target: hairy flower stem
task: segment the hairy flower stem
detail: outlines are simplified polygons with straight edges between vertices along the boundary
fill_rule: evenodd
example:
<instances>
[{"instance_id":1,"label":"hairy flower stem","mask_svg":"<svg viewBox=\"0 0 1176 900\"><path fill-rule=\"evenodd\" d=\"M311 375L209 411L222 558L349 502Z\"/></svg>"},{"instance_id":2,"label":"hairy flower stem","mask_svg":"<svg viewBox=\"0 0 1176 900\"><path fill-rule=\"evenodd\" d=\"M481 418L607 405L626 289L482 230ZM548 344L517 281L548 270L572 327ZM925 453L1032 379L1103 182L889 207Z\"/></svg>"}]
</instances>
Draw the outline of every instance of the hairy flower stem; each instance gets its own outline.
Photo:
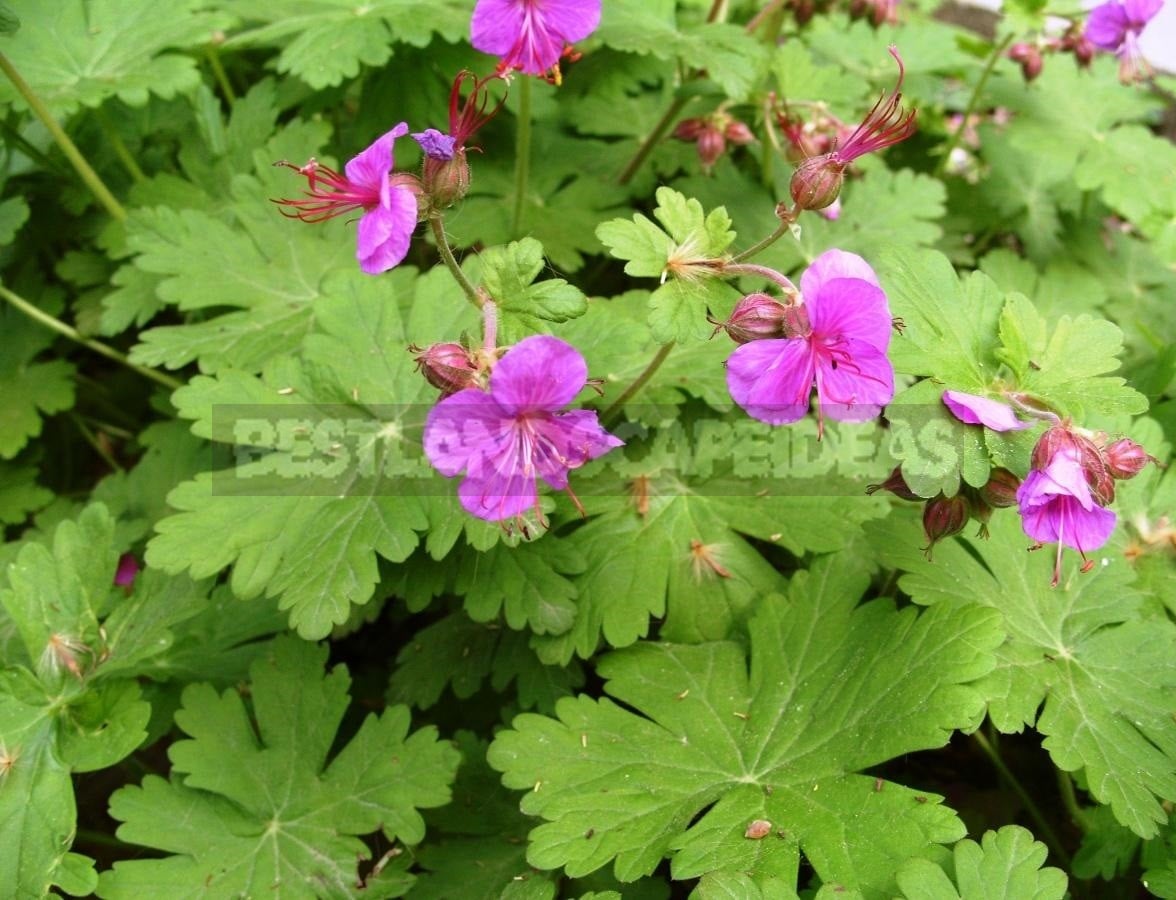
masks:
<instances>
[{"instance_id":1,"label":"hairy flower stem","mask_svg":"<svg viewBox=\"0 0 1176 900\"><path fill-rule=\"evenodd\" d=\"M235 104L237 97L232 85L223 66L216 46L210 44L205 47L205 56L215 79L223 94L227 103L231 107Z\"/></svg>"},{"instance_id":2,"label":"hairy flower stem","mask_svg":"<svg viewBox=\"0 0 1176 900\"><path fill-rule=\"evenodd\" d=\"M734 255L730 263L738 263L753 256L765 249L791 230L795 223L796 215L796 209L788 212L786 216L782 216L780 223L776 229L766 237L750 247Z\"/></svg>"},{"instance_id":3,"label":"hairy flower stem","mask_svg":"<svg viewBox=\"0 0 1176 900\"><path fill-rule=\"evenodd\" d=\"M54 118L45 105L23 78L4 54L0 52L0 68L24 99L34 113L46 128L75 170L100 203L114 219L122 221L127 217L126 210L113 195L76 146Z\"/></svg>"},{"instance_id":4,"label":"hairy flower stem","mask_svg":"<svg viewBox=\"0 0 1176 900\"><path fill-rule=\"evenodd\" d=\"M482 305L483 323L483 350L492 357L497 347L497 335L498 325L497 304L491 299L486 297Z\"/></svg>"},{"instance_id":5,"label":"hairy flower stem","mask_svg":"<svg viewBox=\"0 0 1176 900\"><path fill-rule=\"evenodd\" d=\"M749 275L763 277L780 286L785 294L793 298L799 297L800 292L792 281L777 271L768 267L749 263L728 263L723 265L721 270L723 275Z\"/></svg>"},{"instance_id":6,"label":"hairy flower stem","mask_svg":"<svg viewBox=\"0 0 1176 900\"><path fill-rule=\"evenodd\" d=\"M938 178L943 175L950 161L950 157L961 141L968 119L975 111L978 105L985 86L996 64L1016 35L1011 33L994 46L978 81L972 93L959 125L952 134L946 147L934 171L934 176Z\"/></svg>"},{"instance_id":7,"label":"hairy flower stem","mask_svg":"<svg viewBox=\"0 0 1176 900\"><path fill-rule=\"evenodd\" d=\"M621 185L628 184L657 144L661 141L690 98L679 94L675 96L669 106L639 147L617 178L617 183Z\"/></svg>"},{"instance_id":8,"label":"hairy flower stem","mask_svg":"<svg viewBox=\"0 0 1176 900\"><path fill-rule=\"evenodd\" d=\"M465 295L474 306L480 309L484 302L477 289L464 273L456 259L445 235L443 219L441 215L435 214L429 217L430 228L436 241L439 253L446 266L450 271Z\"/></svg>"},{"instance_id":9,"label":"hairy flower stem","mask_svg":"<svg viewBox=\"0 0 1176 900\"><path fill-rule=\"evenodd\" d=\"M110 118L100 106L95 111L96 118L104 135L122 164L134 181L140 183L147 180L145 174L118 133Z\"/></svg>"},{"instance_id":10,"label":"hairy flower stem","mask_svg":"<svg viewBox=\"0 0 1176 900\"><path fill-rule=\"evenodd\" d=\"M521 237L521 227L524 203L528 186L531 151L531 79L524 76L520 79L518 90L519 105L517 115L514 203L511 222L511 235L515 238Z\"/></svg>"},{"instance_id":11,"label":"hairy flower stem","mask_svg":"<svg viewBox=\"0 0 1176 900\"><path fill-rule=\"evenodd\" d=\"M618 417L624 404L640 391L653 376L664 362L676 344L675 340L671 341L661 347L646 367L601 414L601 421L607 426Z\"/></svg>"},{"instance_id":12,"label":"hairy flower stem","mask_svg":"<svg viewBox=\"0 0 1176 900\"><path fill-rule=\"evenodd\" d=\"M1024 805L1026 810L1037 826L1040 837L1057 859L1069 870L1071 859L1051 826L1039 809L1032 797L1004 762L997 750L979 729L970 736L992 764L999 775L1018 796Z\"/></svg>"},{"instance_id":13,"label":"hairy flower stem","mask_svg":"<svg viewBox=\"0 0 1176 900\"><path fill-rule=\"evenodd\" d=\"M0 297L29 317L80 345L85 347L173 391L183 386L183 382L156 370L133 363L125 355L101 342L85 337L72 327L40 309L28 301L4 287L0 285Z\"/></svg>"}]
</instances>

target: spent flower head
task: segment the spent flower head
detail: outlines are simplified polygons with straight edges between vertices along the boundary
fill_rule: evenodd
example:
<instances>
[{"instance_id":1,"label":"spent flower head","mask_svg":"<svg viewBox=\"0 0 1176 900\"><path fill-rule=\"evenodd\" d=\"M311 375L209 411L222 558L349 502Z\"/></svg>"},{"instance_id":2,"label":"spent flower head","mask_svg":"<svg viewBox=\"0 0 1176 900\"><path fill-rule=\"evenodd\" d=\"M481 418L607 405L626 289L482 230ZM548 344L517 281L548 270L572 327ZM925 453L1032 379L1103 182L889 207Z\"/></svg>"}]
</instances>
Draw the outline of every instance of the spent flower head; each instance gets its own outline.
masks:
<instances>
[{"instance_id":1,"label":"spent flower head","mask_svg":"<svg viewBox=\"0 0 1176 900\"><path fill-rule=\"evenodd\" d=\"M894 90L879 99L863 120L845 141L828 153L805 160L794 173L790 185L790 192L799 209L817 210L829 206L838 198L846 169L856 159L866 154L892 146L910 137L916 129L916 110L905 110L901 105L905 68L896 47L892 45L889 50L899 67L898 79Z\"/></svg>"},{"instance_id":2,"label":"spent flower head","mask_svg":"<svg viewBox=\"0 0 1176 900\"><path fill-rule=\"evenodd\" d=\"M342 174L312 158L302 167L283 160L275 164L292 169L307 178L308 188L303 198L276 200L285 214L309 223L314 223L361 210L357 230L357 256L361 269L368 274L380 274L398 265L407 253L418 218L418 198L422 188L414 175L393 172L393 146L396 139L408 133L408 125L402 122L383 135L347 163Z\"/></svg>"}]
</instances>

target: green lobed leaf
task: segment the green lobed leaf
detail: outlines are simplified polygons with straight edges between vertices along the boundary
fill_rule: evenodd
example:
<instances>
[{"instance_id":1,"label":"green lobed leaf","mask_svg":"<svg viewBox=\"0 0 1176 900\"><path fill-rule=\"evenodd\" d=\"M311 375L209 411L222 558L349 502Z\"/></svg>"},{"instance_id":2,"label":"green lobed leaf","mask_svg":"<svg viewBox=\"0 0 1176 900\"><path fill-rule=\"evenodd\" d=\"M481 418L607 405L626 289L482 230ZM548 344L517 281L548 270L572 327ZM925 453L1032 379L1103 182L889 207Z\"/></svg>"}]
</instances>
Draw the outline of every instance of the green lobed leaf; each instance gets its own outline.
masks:
<instances>
[{"instance_id":1,"label":"green lobed leaf","mask_svg":"<svg viewBox=\"0 0 1176 900\"><path fill-rule=\"evenodd\" d=\"M1014 513L1002 510L990 521L988 541L959 537L937 544L933 564L917 550L921 539L914 521L899 522L895 517L868 528L882 560L904 572L898 583L917 603L969 608L978 602L1001 612L1008 638L998 652L998 665L980 686L988 698L988 715L1002 732L1017 732L1029 724L1046 736L1043 744L1058 767L1069 772L1083 770L1093 796L1113 809L1116 819L1144 838L1154 835L1167 816L1159 801L1176 797L1176 721L1169 713L1176 708L1176 625L1144 612L1140 596L1130 586L1134 578L1124 557L1103 551L1094 570L1081 575L1072 553L1066 553L1060 587L1050 588L1054 546L1044 553L1026 554L1029 544Z\"/></svg>"},{"instance_id":2,"label":"green lobed leaf","mask_svg":"<svg viewBox=\"0 0 1176 900\"><path fill-rule=\"evenodd\" d=\"M148 563L173 573L189 569L197 579L233 565L232 588L239 597L279 596L281 609L291 610L291 622L305 637L322 637L348 618L351 605L367 603L379 579L377 557L397 562L407 559L430 522L426 511L436 506L450 516L457 505L452 487L433 473L419 447L419 430L436 393L414 370L408 334L419 340L445 328L455 328L468 314L463 307L431 302L432 294L451 277L444 271L415 285L415 273L406 268L383 280L350 269L327 280L328 295L315 303L315 332L303 340L299 358L277 358L261 379L229 371L215 379L197 379L174 395L182 416L196 420L195 431L235 445L226 461L230 466L182 483L168 497L177 514L161 520L147 551Z\"/></svg>"},{"instance_id":3,"label":"green lobed leaf","mask_svg":"<svg viewBox=\"0 0 1176 900\"><path fill-rule=\"evenodd\" d=\"M210 11L202 0L177 0L163 17L152 0L62 0L48 5L35 0L8 0L8 6L21 22L20 31L5 41L4 53L55 116L69 115L80 106L95 107L113 95L132 106L144 106L152 94L166 99L195 88L199 78L194 58L167 50L189 50L209 42L217 29L225 28L231 20L223 13ZM0 82L0 99L24 107L24 101L7 80Z\"/></svg>"},{"instance_id":4,"label":"green lobed leaf","mask_svg":"<svg viewBox=\"0 0 1176 900\"><path fill-rule=\"evenodd\" d=\"M930 860L913 858L900 869L897 880L905 900L1059 900L1067 895L1067 877L1061 869L1043 866L1048 853L1046 846L1034 840L1031 832L1017 826L1006 826L996 831L985 832L980 843L970 840L959 841L953 849L954 878Z\"/></svg>"},{"instance_id":5,"label":"green lobed leaf","mask_svg":"<svg viewBox=\"0 0 1176 900\"><path fill-rule=\"evenodd\" d=\"M4 463L0 462L0 524L9 525L19 524L24 521L28 514L48 504L54 498L51 491L37 483L38 470L32 466Z\"/></svg>"},{"instance_id":6,"label":"green lobed leaf","mask_svg":"<svg viewBox=\"0 0 1176 900\"><path fill-rule=\"evenodd\" d=\"M380 830L387 839L417 844L425 834L419 809L446 804L459 757L456 750L439 739L431 726L409 734L409 713L401 706L367 717L353 738L332 754L336 731L346 710L349 679L342 666L324 674L327 649L285 638L251 668L252 721L240 694L234 689L219 695L209 685L193 684L186 689L177 722L190 737L171 745L172 781L149 775L140 787L123 787L111 797L111 814L121 822L119 838L173 854L159 859L122 861L101 876L98 895L106 898L141 897L145 891L187 896L192 892L259 893L281 882L293 897L318 897L316 885L329 887L334 897L398 896L407 883L403 878L391 879L384 890L364 891L356 864L371 857L360 836Z\"/></svg>"},{"instance_id":7,"label":"green lobed leaf","mask_svg":"<svg viewBox=\"0 0 1176 900\"><path fill-rule=\"evenodd\" d=\"M336 85L359 74L361 65L380 66L391 57L395 41L425 47L436 33L452 44L467 32L469 9L457 0L378 0L359 6L344 0L224 0L219 6L243 20L248 27L226 42L229 48L266 46L282 48L276 64L279 73L296 75L317 89Z\"/></svg>"},{"instance_id":8,"label":"green lobed leaf","mask_svg":"<svg viewBox=\"0 0 1176 900\"><path fill-rule=\"evenodd\" d=\"M920 616L879 601L854 609L866 582L851 556L824 557L811 572L794 575L789 596L767 596L750 622L750 667L739 644L722 642L694 645L647 643L609 655L598 666L608 693L625 705L581 696L559 701L556 719L523 714L492 743L488 759L510 788L525 789L522 811L548 820L531 833L528 861L539 869L561 866L574 877L613 862L617 878L626 882L652 870L669 854L674 878L695 878L713 871L744 871L758 880L774 876L794 885L801 851L822 880L879 897L893 889L895 869L909 857L928 854L936 843L960 838L963 826L932 797L853 773L899 754L944 744L954 728L974 726L984 701L969 683L991 671L991 651L1001 640L998 616L977 607L939 608ZM772 831L760 840L744 836L750 821L769 820Z\"/></svg>"},{"instance_id":9,"label":"green lobed leaf","mask_svg":"<svg viewBox=\"0 0 1176 900\"><path fill-rule=\"evenodd\" d=\"M580 290L559 277L535 283L535 279L544 267L543 246L531 237L504 246L489 248L480 255L482 283L492 298L496 301L503 316L505 343L545 329L545 323L561 323L583 315L587 305L586 299Z\"/></svg>"}]
</instances>

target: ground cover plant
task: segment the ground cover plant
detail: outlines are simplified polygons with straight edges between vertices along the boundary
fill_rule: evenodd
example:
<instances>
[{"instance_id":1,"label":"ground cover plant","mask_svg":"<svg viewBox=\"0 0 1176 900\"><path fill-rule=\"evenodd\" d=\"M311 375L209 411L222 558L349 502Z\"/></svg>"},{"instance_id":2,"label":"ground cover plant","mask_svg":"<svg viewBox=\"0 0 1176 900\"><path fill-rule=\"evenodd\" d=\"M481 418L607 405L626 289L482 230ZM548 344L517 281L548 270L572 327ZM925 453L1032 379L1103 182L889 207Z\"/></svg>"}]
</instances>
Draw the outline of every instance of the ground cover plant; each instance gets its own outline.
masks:
<instances>
[{"instance_id":1,"label":"ground cover plant","mask_svg":"<svg viewBox=\"0 0 1176 900\"><path fill-rule=\"evenodd\" d=\"M1176 897L1176 473L1167 465L1176 431L1176 80L1150 69L1138 46L1162 0L1109 0L1089 12L1023 0L980 20L914 0L179 0L7 0L0 4L0 523L0 895L15 897L813 898Z\"/></svg>"}]
</instances>

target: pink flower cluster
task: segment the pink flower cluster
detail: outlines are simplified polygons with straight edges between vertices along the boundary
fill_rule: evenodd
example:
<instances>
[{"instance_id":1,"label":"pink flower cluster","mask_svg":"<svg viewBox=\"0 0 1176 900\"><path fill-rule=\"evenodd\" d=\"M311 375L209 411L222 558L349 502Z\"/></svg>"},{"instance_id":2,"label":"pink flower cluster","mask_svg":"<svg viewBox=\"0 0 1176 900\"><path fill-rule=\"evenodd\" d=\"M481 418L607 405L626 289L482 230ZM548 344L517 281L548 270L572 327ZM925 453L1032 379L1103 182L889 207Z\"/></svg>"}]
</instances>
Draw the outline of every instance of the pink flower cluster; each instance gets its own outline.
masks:
<instances>
[{"instance_id":1,"label":"pink flower cluster","mask_svg":"<svg viewBox=\"0 0 1176 900\"><path fill-rule=\"evenodd\" d=\"M1058 544L1051 584L1059 584L1063 547L1076 549L1084 559L1083 573L1094 567L1085 554L1104 545L1116 526L1116 514L1106 507L1115 499L1115 481L1132 478L1154 459L1139 445L1125 437L1107 444L1106 435L1086 433L1070 424L1058 422L1045 431L1034 447L1030 472L1017 489L1016 498L1025 534L1036 542L1035 548L1049 542ZM966 424L979 424L998 432L1022 429L1033 425L1019 420L1012 408L999 401L955 391L945 391L942 399L955 416Z\"/></svg>"}]
</instances>

